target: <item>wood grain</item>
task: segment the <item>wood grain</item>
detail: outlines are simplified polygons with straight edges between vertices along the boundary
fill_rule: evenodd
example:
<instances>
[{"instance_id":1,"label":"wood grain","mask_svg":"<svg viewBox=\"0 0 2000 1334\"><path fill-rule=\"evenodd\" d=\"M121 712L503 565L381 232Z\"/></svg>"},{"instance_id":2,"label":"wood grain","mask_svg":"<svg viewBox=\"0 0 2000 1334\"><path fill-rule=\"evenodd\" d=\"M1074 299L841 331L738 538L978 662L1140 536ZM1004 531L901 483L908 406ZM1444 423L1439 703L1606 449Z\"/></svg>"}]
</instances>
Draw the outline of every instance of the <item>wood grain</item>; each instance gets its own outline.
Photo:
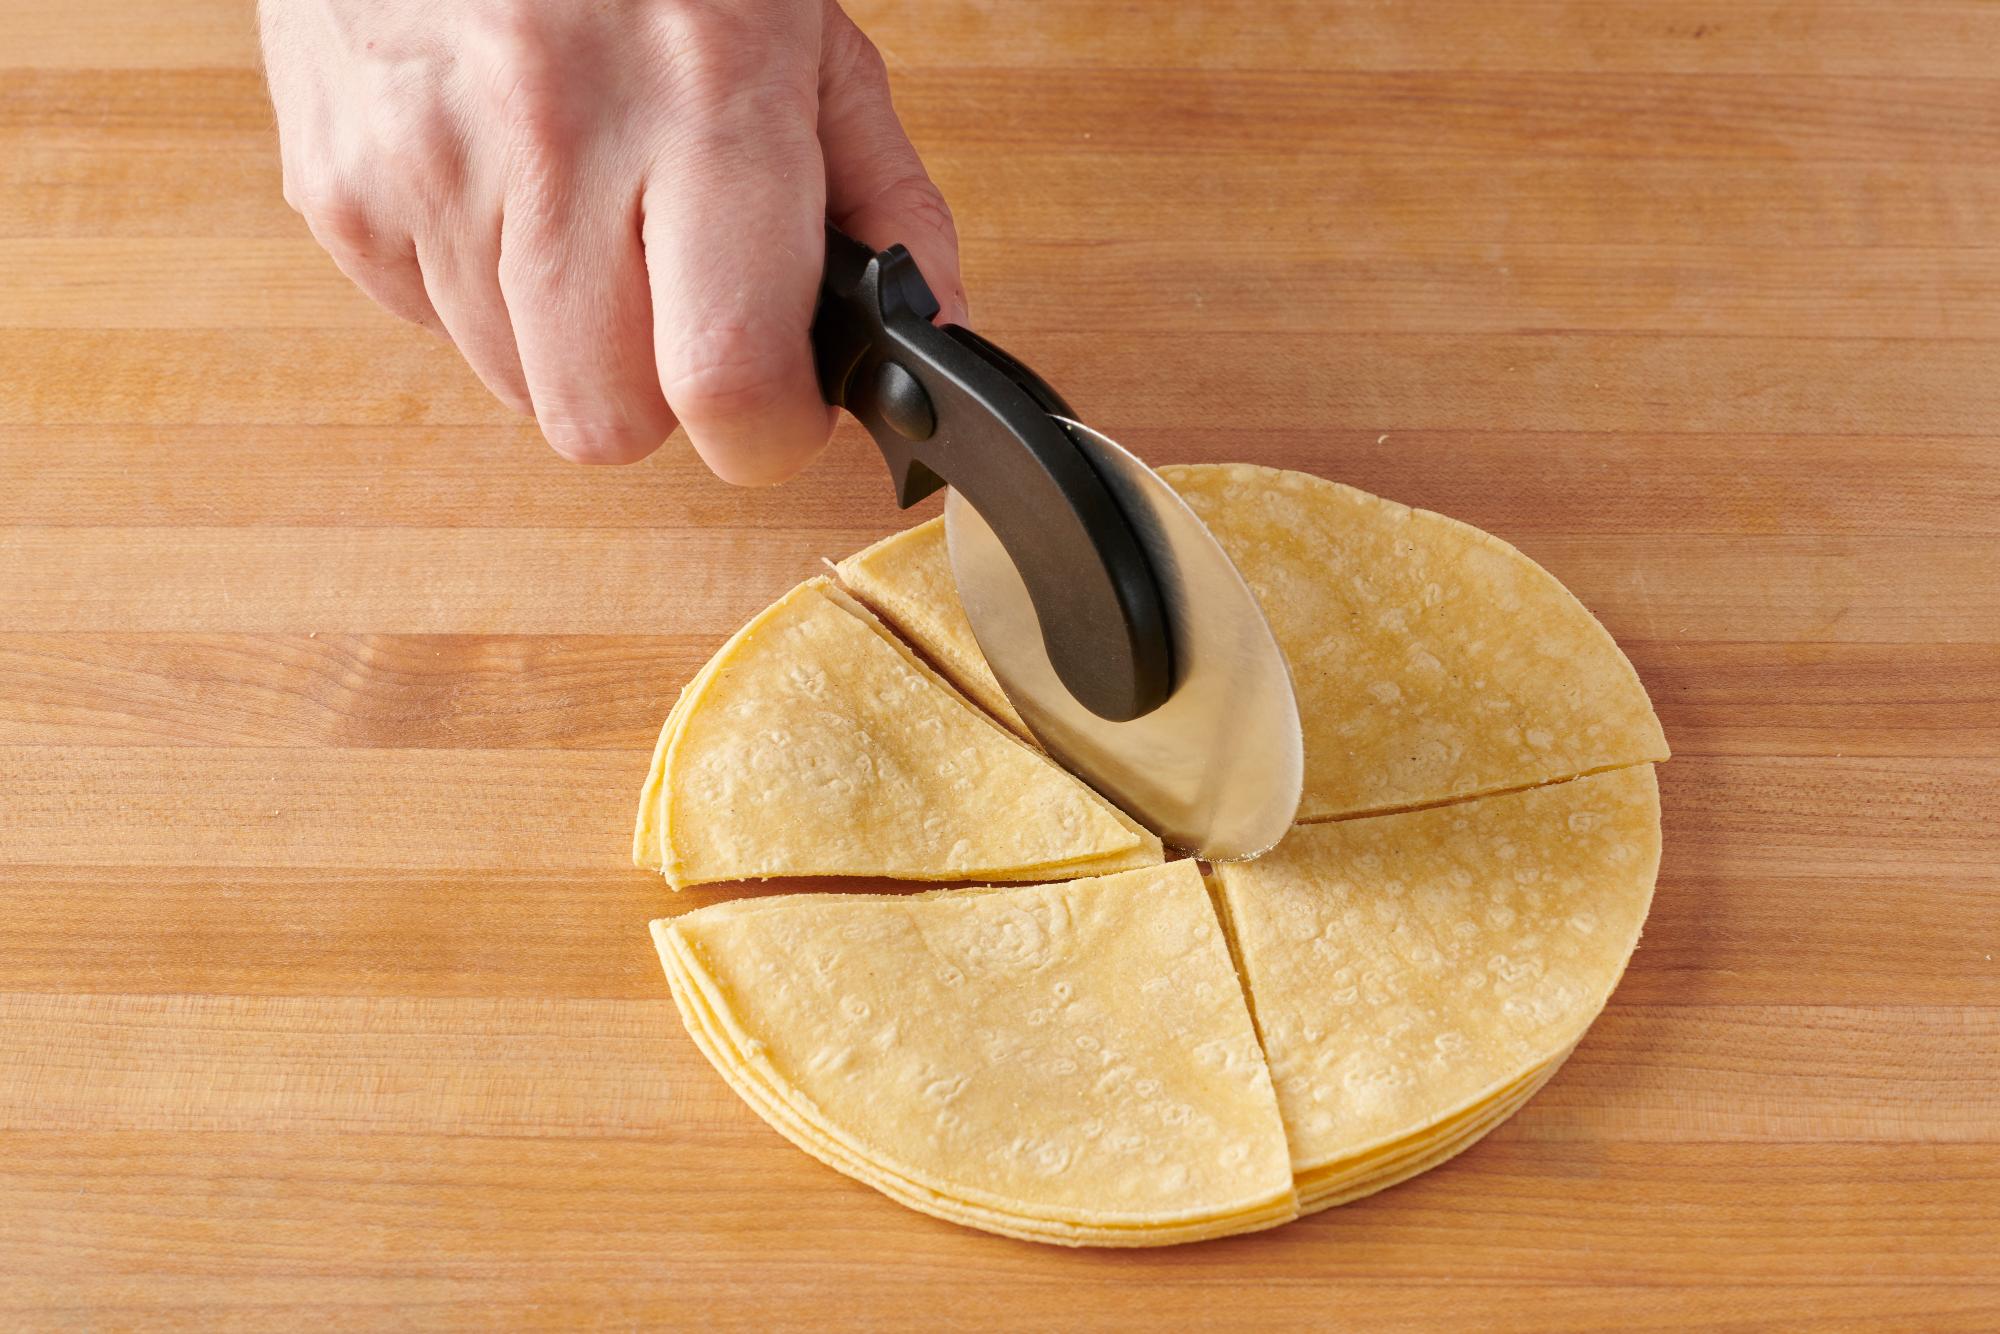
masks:
<instances>
[{"instance_id":1,"label":"wood grain","mask_svg":"<svg viewBox=\"0 0 2000 1334\"><path fill-rule=\"evenodd\" d=\"M1381 71L1224 71L1127 65L1115 79L1066 79L1059 97L1021 98L1018 68L925 65L898 70L896 106L919 126L948 123L960 145L1002 148L1023 144L1087 154L1107 149L1216 153L1277 150L1324 155L1410 154L1759 160L1807 157L1836 162L2000 163L2000 87L1987 79L1695 75L1518 71L1466 74L1421 69ZM272 113L254 70L29 70L16 71L0 101L0 130L142 129L196 134L268 130Z\"/></svg>"},{"instance_id":2,"label":"wood grain","mask_svg":"<svg viewBox=\"0 0 2000 1334\"><path fill-rule=\"evenodd\" d=\"M1340 1304L1367 1311L1376 1329L1434 1329L1440 1302L1479 1312L1481 1320L1503 1327L1546 1328L1551 1321L1575 1328L1674 1331L1717 1326L1790 1327L1868 1331L1902 1319L1936 1331L1989 1331L2000 1309L1985 1289L1971 1286L1843 1287L1817 1282L1712 1282L1710 1286L1452 1281L1447 1288L1433 1276L1453 1254L1447 1241L1426 1237L1423 1253L1435 1266L1422 1282L1340 1279ZM419 1322L432 1329L570 1330L575 1313L551 1299L559 1286L543 1275L560 1267L496 1263L474 1278L409 1278L389 1272L361 1276L221 1277L24 1279L0 1296L0 1309L71 1321L91 1318L158 1321L161 1309L210 1312L225 1305L245 1325ZM858 1324L895 1319L939 1327L968 1323L965 1312L1003 1304L1016 1328L1073 1328L1084 1305L1115 1302L1123 1322L1139 1328L1184 1318L1191 1307L1207 1310L1241 1301L1222 1278L1154 1278L1146 1284L1124 1284L1111 1277L1054 1284L1016 1275L933 1268L922 1289L904 1289L873 1275L856 1278L831 1262L802 1261L776 1281L763 1283L757 1321L707 1318L707 1328L803 1327L826 1322L827 1288L838 1286ZM647 1274L622 1277L591 1304L607 1323L638 1326L670 1324L686 1316L686 1292L719 1276L706 1271L659 1278L665 1260ZM1289 1326L1310 1326L1326 1320L1328 1299L1318 1287L1273 1286L1255 1299L1261 1319ZM463 1249L478 1226L448 1217L437 1229Z\"/></svg>"},{"instance_id":3,"label":"wood grain","mask_svg":"<svg viewBox=\"0 0 2000 1334\"><path fill-rule=\"evenodd\" d=\"M895 65L986 65L1114 70L1134 64L1133 32L1145 32L1148 63L1179 67L1320 70L1425 68L1505 72L1527 67L1555 70L1767 74L1890 75L1920 70L1935 77L1982 77L1991 71L1981 54L2000 38L2000 18L1977 0L1931 0L1899 6L1895 14L1856 0L1800 8L1780 0L1665 0L1640 7L1573 0L1504 0L1470 9L1415 7L1390 11L1326 6L1303 0L1265 4L1251 25L1225 8L1188 7L1165 17L1143 0L1080 6L1065 0L1022 0L1004 18L970 9L955 23L924 27L920 44L896 41L918 12L911 0L856 0L845 7L864 28L878 33ZM55 68L251 68L257 63L253 25L233 0L195 0L177 6L172 23L147 10L135 15L122 0L21 0L0 17L0 39L15 65Z\"/></svg>"},{"instance_id":4,"label":"wood grain","mask_svg":"<svg viewBox=\"0 0 2000 1334\"><path fill-rule=\"evenodd\" d=\"M804 528L770 532L709 528L610 533L589 529L186 528L17 528L0 534L0 560L17 573L12 622L20 631L310 633L487 634L510 630L536 634L677 634L707 629L721 637L779 593L871 539L866 530ZM1608 534L1521 534L1520 549L1554 571L1620 636L1666 640L1817 642L2000 642L2000 584L1970 580L1951 601L1926 600L1922 593L1971 572L2000 568L2000 536L1840 538L1756 537L1721 544L1703 537Z\"/></svg>"},{"instance_id":5,"label":"wood grain","mask_svg":"<svg viewBox=\"0 0 2000 1334\"><path fill-rule=\"evenodd\" d=\"M927 136L914 124L928 167L953 198L977 194L980 210L956 218L974 274L1028 239L1102 244L1178 238L1194 262L1218 236L1333 237L1385 248L1437 243L1966 248L2000 244L2000 165L1792 160L1754 162L1415 155L1311 156L1284 148L1192 156L1094 146L1084 155L1029 144L999 155ZM303 238L304 228L282 201L269 131L162 132L140 127L0 131L0 237Z\"/></svg>"},{"instance_id":6,"label":"wood grain","mask_svg":"<svg viewBox=\"0 0 2000 1334\"><path fill-rule=\"evenodd\" d=\"M695 890L673 897L620 865L553 871L400 868L100 867L31 863L0 867L0 889L11 908L0 934L0 967L17 992L161 995L495 997L657 1000L659 966L637 924L732 897L736 890ZM1621 1005L2000 1006L2000 971L1990 967L1994 891L1991 874L1851 870L1822 875L1757 876L1755 894L1731 892L1744 878L1682 869L1678 855L1666 872L1644 939L1618 992ZM506 933L507 968L495 968L490 935L461 928L461 921L491 922ZM143 905L147 949L134 958L134 905ZM778 880L761 892L805 892L814 885Z\"/></svg>"},{"instance_id":7,"label":"wood grain","mask_svg":"<svg viewBox=\"0 0 2000 1334\"><path fill-rule=\"evenodd\" d=\"M1494 244L1491 240L1420 246L1324 235L1306 240L1225 236L1207 242L1201 268L1175 276L1181 241L1025 241L982 255L972 268L984 325L1041 332L1090 329L1109 323L1134 331L1172 331L1191 318L1215 332L1511 333L1616 331L1784 337L1833 322L1870 329L1876 338L2000 338L2000 249L1830 247ZM174 239L30 241L0 239L0 319L21 328L152 329L171 310L175 329L379 329L379 313L305 237L280 240Z\"/></svg>"},{"instance_id":8,"label":"wood grain","mask_svg":"<svg viewBox=\"0 0 2000 1334\"><path fill-rule=\"evenodd\" d=\"M82 1129L661 1138L737 1119L737 1099L680 1037L674 1008L667 1000L447 997L96 996L37 993L0 998L0 1060L36 1071L0 1096L0 1131ZM1573 1140L1592 1146L1631 1142L1985 1142L2000 1083L2000 1020L1989 1009L1958 1007L1676 1007L1625 1006L1605 1017L1510 1138Z\"/></svg>"},{"instance_id":9,"label":"wood grain","mask_svg":"<svg viewBox=\"0 0 2000 1334\"><path fill-rule=\"evenodd\" d=\"M1838 426L1859 434L1977 435L2000 415L2000 387L1989 374L1995 345L1969 340L1596 334L1412 335L1204 332L1204 357L1184 365L1174 362L1177 335L1133 330L1110 357L1095 336L1060 331L1029 336L1039 362L1075 365L1076 395L1141 429L1215 433L1296 425L1302 417L1336 429L1469 431L1488 428L1503 410L1513 430L1787 434L1829 430L1829 404L1839 405ZM0 331L0 359L27 378L0 405L0 424L52 426L151 422L281 427L356 424L374 427L499 424L508 419L445 344L410 328L398 332L298 331L278 337L246 330Z\"/></svg>"},{"instance_id":10,"label":"wood grain","mask_svg":"<svg viewBox=\"0 0 2000 1334\"><path fill-rule=\"evenodd\" d=\"M847 426L812 468L781 490L744 490L719 484L688 451L668 450L616 472L570 468L545 448L530 427L212 427L130 424L0 427L0 521L15 527L231 526L447 528L674 528L789 529L799 513L835 513L880 532L934 513L934 502L902 516L879 487L879 455ZM1307 471L1333 460L1351 484L1510 535L1587 530L1689 536L2000 536L2000 457L1987 438L1814 433L1799 435L1366 430L1297 427L1228 431L1233 458ZM1165 463L1213 459L1216 436L1163 426L1123 432L1134 447ZM1661 454L1675 460L1672 469L1642 469L1637 462Z\"/></svg>"},{"instance_id":11,"label":"wood grain","mask_svg":"<svg viewBox=\"0 0 2000 1334\"><path fill-rule=\"evenodd\" d=\"M1156 461L1238 458L1321 473L1497 531L1569 583L1621 638L1656 699L1677 757L1661 772L1667 843L1652 919L1613 1004L1551 1086L1468 1155L1376 1198L1260 1236L1157 1253L1071 1254L983 1237L903 1211L791 1150L728 1093L677 1030L642 924L746 890L668 891L625 865L631 798L676 690L742 619L829 557L900 525L871 446L851 428L795 483L755 493L717 484L678 441L631 470L575 469L488 398L448 347L379 313L345 285L283 203L249 7L238 0L12 0L0 16L0 948L0 1324L34 1328L1141 1327L1993 1329L2000 1314L2000 672L2000 8L1966 0L1505 0L1416 4L853 1L890 58L898 106L956 211L976 323L1044 370L1092 419Z\"/></svg>"},{"instance_id":12,"label":"wood grain","mask_svg":"<svg viewBox=\"0 0 2000 1334\"><path fill-rule=\"evenodd\" d=\"M731 626L678 635L468 635L64 632L0 635L0 745L81 744L334 747L638 749L658 735L661 693L690 678ZM1991 691L1992 643L1803 643L1627 640L1625 647L1650 685L1677 755L1983 757L2000 751L2000 702Z\"/></svg>"}]
</instances>

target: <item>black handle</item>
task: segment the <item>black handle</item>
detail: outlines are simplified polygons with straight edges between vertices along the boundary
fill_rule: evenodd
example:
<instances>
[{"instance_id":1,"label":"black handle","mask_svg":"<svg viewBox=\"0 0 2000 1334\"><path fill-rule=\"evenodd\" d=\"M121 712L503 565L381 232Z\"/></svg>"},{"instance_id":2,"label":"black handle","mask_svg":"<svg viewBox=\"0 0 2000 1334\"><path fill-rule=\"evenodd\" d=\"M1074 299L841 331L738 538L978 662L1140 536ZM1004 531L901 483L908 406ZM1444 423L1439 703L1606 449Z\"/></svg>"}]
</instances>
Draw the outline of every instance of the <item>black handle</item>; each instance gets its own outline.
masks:
<instances>
[{"instance_id":1,"label":"black handle","mask_svg":"<svg viewBox=\"0 0 2000 1334\"><path fill-rule=\"evenodd\" d=\"M1112 495L1055 416L1075 416L1057 393L1023 364L967 328L932 324L940 308L907 251L899 245L879 254L828 226L826 263L811 338L825 400L850 412L867 428L887 461L900 504L907 508L949 482L989 524L1018 569L1034 604L1051 666L1078 701L1100 717L1122 722L1149 713L1166 700L1174 685L1167 621L1158 582L1141 544Z\"/></svg>"}]
</instances>

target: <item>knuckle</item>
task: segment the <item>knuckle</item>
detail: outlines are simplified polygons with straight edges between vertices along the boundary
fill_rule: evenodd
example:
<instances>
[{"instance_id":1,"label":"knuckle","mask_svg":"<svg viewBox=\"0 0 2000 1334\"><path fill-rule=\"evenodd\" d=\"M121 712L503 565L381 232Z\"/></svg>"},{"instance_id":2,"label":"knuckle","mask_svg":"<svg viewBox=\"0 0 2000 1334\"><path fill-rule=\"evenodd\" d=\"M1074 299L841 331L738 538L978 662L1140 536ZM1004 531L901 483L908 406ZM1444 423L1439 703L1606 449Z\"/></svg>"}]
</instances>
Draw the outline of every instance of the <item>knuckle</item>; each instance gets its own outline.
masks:
<instances>
[{"instance_id":1,"label":"knuckle","mask_svg":"<svg viewBox=\"0 0 2000 1334\"><path fill-rule=\"evenodd\" d=\"M500 112L516 152L531 157L552 155L561 151L567 141L565 103L556 81L547 71L523 68L514 72L500 98Z\"/></svg>"},{"instance_id":2,"label":"knuckle","mask_svg":"<svg viewBox=\"0 0 2000 1334\"><path fill-rule=\"evenodd\" d=\"M653 10L655 38L670 67L683 74L701 70L741 69L758 44L752 19L727 7L711 5L666 5Z\"/></svg>"},{"instance_id":3,"label":"knuckle","mask_svg":"<svg viewBox=\"0 0 2000 1334\"><path fill-rule=\"evenodd\" d=\"M460 169L460 152L456 137L450 130L442 109L434 106L412 107L390 118L378 129L383 163L391 178L402 183L412 192L426 197L456 184Z\"/></svg>"},{"instance_id":4,"label":"knuckle","mask_svg":"<svg viewBox=\"0 0 2000 1334\"><path fill-rule=\"evenodd\" d=\"M293 188L294 206L306 220L316 239L330 250L365 256L376 247L378 233L370 211L360 193L338 182L318 181L298 184Z\"/></svg>"},{"instance_id":5,"label":"knuckle","mask_svg":"<svg viewBox=\"0 0 2000 1334\"><path fill-rule=\"evenodd\" d=\"M809 113L816 103L817 82L797 44L774 41L766 20L723 6L671 6L661 18L662 66L675 93L699 109L749 104L754 111L786 115Z\"/></svg>"},{"instance_id":6,"label":"knuckle","mask_svg":"<svg viewBox=\"0 0 2000 1334\"><path fill-rule=\"evenodd\" d=\"M578 311L579 293L601 291L609 281L602 269L604 261L596 248L580 244L568 224L569 216L557 193L547 189L516 188L510 195L507 214L503 223L497 269L499 290L508 301L519 301L525 309L572 319L587 319L603 315L602 311Z\"/></svg>"},{"instance_id":7,"label":"knuckle","mask_svg":"<svg viewBox=\"0 0 2000 1334\"><path fill-rule=\"evenodd\" d=\"M513 161L532 170L561 159L567 151L570 139L565 102L555 79L545 71L522 69L514 71L500 94L498 111Z\"/></svg>"},{"instance_id":8,"label":"knuckle","mask_svg":"<svg viewBox=\"0 0 2000 1334\"><path fill-rule=\"evenodd\" d=\"M479 109L500 129L511 157L535 160L560 154L569 139L570 103L562 76L562 65L538 8L531 4L501 4L485 21L476 92Z\"/></svg>"}]
</instances>

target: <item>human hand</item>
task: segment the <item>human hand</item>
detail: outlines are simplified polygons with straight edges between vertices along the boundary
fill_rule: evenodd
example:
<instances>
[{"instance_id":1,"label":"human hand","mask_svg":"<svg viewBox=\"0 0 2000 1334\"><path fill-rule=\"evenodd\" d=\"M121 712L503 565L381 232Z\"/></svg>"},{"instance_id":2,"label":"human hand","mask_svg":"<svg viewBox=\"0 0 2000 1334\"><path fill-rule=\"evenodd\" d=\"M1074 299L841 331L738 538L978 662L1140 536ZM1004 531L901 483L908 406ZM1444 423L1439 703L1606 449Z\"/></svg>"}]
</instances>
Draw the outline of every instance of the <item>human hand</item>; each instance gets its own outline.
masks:
<instances>
[{"instance_id":1,"label":"human hand","mask_svg":"<svg viewBox=\"0 0 2000 1334\"><path fill-rule=\"evenodd\" d=\"M495 395L536 419L556 451L580 462L630 462L653 452L678 423L717 475L742 484L779 481L801 469L828 439L833 416L817 390L808 338L829 220L877 249L899 241L910 249L952 323L967 318L952 218L893 112L882 57L833 0L260 0L262 40L283 155L285 195L344 272L383 307L449 338Z\"/></svg>"}]
</instances>

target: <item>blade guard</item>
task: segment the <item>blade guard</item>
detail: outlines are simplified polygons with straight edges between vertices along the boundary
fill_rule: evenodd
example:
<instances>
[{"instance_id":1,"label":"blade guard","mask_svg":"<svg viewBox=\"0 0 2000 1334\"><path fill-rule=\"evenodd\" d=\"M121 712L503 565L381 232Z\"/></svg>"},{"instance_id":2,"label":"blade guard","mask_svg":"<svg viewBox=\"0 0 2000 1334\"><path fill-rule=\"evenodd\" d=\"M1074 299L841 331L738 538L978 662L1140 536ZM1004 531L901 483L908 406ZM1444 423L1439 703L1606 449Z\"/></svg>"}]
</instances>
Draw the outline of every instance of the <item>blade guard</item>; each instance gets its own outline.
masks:
<instances>
[{"instance_id":1,"label":"blade guard","mask_svg":"<svg viewBox=\"0 0 2000 1334\"><path fill-rule=\"evenodd\" d=\"M1061 398L1027 367L967 328L932 323L940 308L908 252L899 245L879 254L828 227L826 263L812 333L817 373L825 400L852 413L867 428L888 465L899 504L907 508L949 483L980 513L1020 573L1034 607L1049 662L1076 701L1101 718L1122 722L1151 713L1170 697L1175 681L1165 601L1146 553L1110 491L1055 416L1075 416Z\"/></svg>"}]
</instances>

